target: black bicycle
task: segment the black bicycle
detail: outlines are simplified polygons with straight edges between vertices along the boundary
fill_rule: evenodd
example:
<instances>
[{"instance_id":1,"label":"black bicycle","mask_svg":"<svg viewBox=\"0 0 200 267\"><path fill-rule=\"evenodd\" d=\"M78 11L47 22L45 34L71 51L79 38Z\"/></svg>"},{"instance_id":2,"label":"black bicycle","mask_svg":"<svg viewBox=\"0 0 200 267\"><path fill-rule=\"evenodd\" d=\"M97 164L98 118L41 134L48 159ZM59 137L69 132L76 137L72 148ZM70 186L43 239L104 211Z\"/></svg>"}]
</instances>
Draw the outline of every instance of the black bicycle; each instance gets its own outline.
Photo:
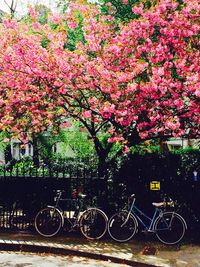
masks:
<instances>
[{"instance_id":1,"label":"black bicycle","mask_svg":"<svg viewBox=\"0 0 200 267\"><path fill-rule=\"evenodd\" d=\"M40 210L37 214L34 221L35 228L37 232L41 235L45 237L50 237L54 236L65 226L68 232L76 231L76 230L80 229L81 233L88 239L99 239L104 236L107 230L107 224L108 220L107 216L101 209L94 207L87 208L86 210L82 211L82 201L87 196L79 193L75 199L70 199L74 203L75 209L72 219L69 215L71 211L64 211L60 206L60 201L69 201L68 198L61 198L63 191L57 189L56 195L54 199L55 201L55 205L46 207Z\"/></svg>"}]
</instances>

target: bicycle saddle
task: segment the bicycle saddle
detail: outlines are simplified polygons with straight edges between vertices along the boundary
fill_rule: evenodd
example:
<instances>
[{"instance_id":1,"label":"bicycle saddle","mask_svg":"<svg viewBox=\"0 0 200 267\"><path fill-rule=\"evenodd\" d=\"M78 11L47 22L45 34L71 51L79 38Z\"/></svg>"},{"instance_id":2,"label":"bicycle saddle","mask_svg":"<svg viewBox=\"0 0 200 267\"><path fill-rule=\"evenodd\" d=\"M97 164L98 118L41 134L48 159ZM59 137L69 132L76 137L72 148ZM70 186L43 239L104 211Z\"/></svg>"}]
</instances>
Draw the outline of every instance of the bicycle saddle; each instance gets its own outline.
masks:
<instances>
[{"instance_id":1,"label":"bicycle saddle","mask_svg":"<svg viewBox=\"0 0 200 267\"><path fill-rule=\"evenodd\" d=\"M156 207L165 207L166 206L166 202L157 202L159 203L153 202L152 205Z\"/></svg>"},{"instance_id":2,"label":"bicycle saddle","mask_svg":"<svg viewBox=\"0 0 200 267\"><path fill-rule=\"evenodd\" d=\"M79 192L78 197L83 199L88 195L81 193L80 193Z\"/></svg>"}]
</instances>

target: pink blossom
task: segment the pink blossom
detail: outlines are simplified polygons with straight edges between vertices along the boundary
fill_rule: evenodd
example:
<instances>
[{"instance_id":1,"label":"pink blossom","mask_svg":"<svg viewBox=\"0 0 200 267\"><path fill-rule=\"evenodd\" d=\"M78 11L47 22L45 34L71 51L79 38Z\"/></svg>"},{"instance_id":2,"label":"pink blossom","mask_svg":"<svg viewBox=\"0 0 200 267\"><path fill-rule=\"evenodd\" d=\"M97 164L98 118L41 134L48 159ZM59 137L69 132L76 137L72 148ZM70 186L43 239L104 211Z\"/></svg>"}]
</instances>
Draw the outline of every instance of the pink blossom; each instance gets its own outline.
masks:
<instances>
[{"instance_id":1,"label":"pink blossom","mask_svg":"<svg viewBox=\"0 0 200 267\"><path fill-rule=\"evenodd\" d=\"M119 91L118 91L113 94L112 92L110 95L112 99L116 99L116 100L120 97L122 93Z\"/></svg>"},{"instance_id":2,"label":"pink blossom","mask_svg":"<svg viewBox=\"0 0 200 267\"><path fill-rule=\"evenodd\" d=\"M124 146L123 148L123 152L127 154L130 150L128 146Z\"/></svg>"},{"instance_id":3,"label":"pink blossom","mask_svg":"<svg viewBox=\"0 0 200 267\"><path fill-rule=\"evenodd\" d=\"M65 86L63 86L58 89L58 93L64 95L66 94L67 90Z\"/></svg>"},{"instance_id":4,"label":"pink blossom","mask_svg":"<svg viewBox=\"0 0 200 267\"><path fill-rule=\"evenodd\" d=\"M72 126L72 123L68 121L65 122L64 122L61 124L61 128L68 128Z\"/></svg>"},{"instance_id":5,"label":"pink blossom","mask_svg":"<svg viewBox=\"0 0 200 267\"><path fill-rule=\"evenodd\" d=\"M107 2L106 5L108 7L112 7L112 4L109 2Z\"/></svg>"},{"instance_id":6,"label":"pink blossom","mask_svg":"<svg viewBox=\"0 0 200 267\"><path fill-rule=\"evenodd\" d=\"M55 23L55 24L59 24L62 20L59 14L55 13L54 13L50 15L49 16L49 21Z\"/></svg>"},{"instance_id":7,"label":"pink blossom","mask_svg":"<svg viewBox=\"0 0 200 267\"><path fill-rule=\"evenodd\" d=\"M28 143L30 139L30 137L23 134L20 134L20 141L24 144Z\"/></svg>"},{"instance_id":8,"label":"pink blossom","mask_svg":"<svg viewBox=\"0 0 200 267\"><path fill-rule=\"evenodd\" d=\"M195 95L200 98L200 88L197 88L195 92Z\"/></svg>"},{"instance_id":9,"label":"pink blossom","mask_svg":"<svg viewBox=\"0 0 200 267\"><path fill-rule=\"evenodd\" d=\"M32 122L32 125L35 126L40 124L40 121L38 119L34 119Z\"/></svg>"},{"instance_id":10,"label":"pink blossom","mask_svg":"<svg viewBox=\"0 0 200 267\"><path fill-rule=\"evenodd\" d=\"M0 107L4 104L4 100L0 98Z\"/></svg>"},{"instance_id":11,"label":"pink blossom","mask_svg":"<svg viewBox=\"0 0 200 267\"><path fill-rule=\"evenodd\" d=\"M82 112L82 116L87 119L91 118L91 116L92 112L89 110Z\"/></svg>"},{"instance_id":12,"label":"pink blossom","mask_svg":"<svg viewBox=\"0 0 200 267\"><path fill-rule=\"evenodd\" d=\"M174 131L177 129L179 129L180 125L179 121L177 121L173 119L166 121L165 126L170 129Z\"/></svg>"},{"instance_id":13,"label":"pink blossom","mask_svg":"<svg viewBox=\"0 0 200 267\"><path fill-rule=\"evenodd\" d=\"M127 4L129 0L122 0L122 2L125 6Z\"/></svg>"},{"instance_id":14,"label":"pink blossom","mask_svg":"<svg viewBox=\"0 0 200 267\"><path fill-rule=\"evenodd\" d=\"M9 138L5 138L4 137L3 142L6 143L10 142L10 139Z\"/></svg>"},{"instance_id":15,"label":"pink blossom","mask_svg":"<svg viewBox=\"0 0 200 267\"><path fill-rule=\"evenodd\" d=\"M143 13L143 5L139 5L141 6L133 6L132 11L134 13L138 15L144 14Z\"/></svg>"},{"instance_id":16,"label":"pink blossom","mask_svg":"<svg viewBox=\"0 0 200 267\"><path fill-rule=\"evenodd\" d=\"M140 134L139 134L142 139L144 139L148 137L148 132L146 131L144 132L140 132Z\"/></svg>"},{"instance_id":17,"label":"pink blossom","mask_svg":"<svg viewBox=\"0 0 200 267\"><path fill-rule=\"evenodd\" d=\"M2 21L6 28L10 29L14 29L16 27L17 23L15 20L2 19L4 20Z\"/></svg>"},{"instance_id":18,"label":"pink blossom","mask_svg":"<svg viewBox=\"0 0 200 267\"><path fill-rule=\"evenodd\" d=\"M108 105L103 107L101 111L101 113L102 117L106 119L110 118L112 114L113 114L115 110L115 106L113 104L109 106Z\"/></svg>"},{"instance_id":19,"label":"pink blossom","mask_svg":"<svg viewBox=\"0 0 200 267\"><path fill-rule=\"evenodd\" d=\"M36 31L39 30L40 30L40 26L38 22L34 22L32 25L35 31L36 29Z\"/></svg>"},{"instance_id":20,"label":"pink blossom","mask_svg":"<svg viewBox=\"0 0 200 267\"><path fill-rule=\"evenodd\" d=\"M124 141L124 138L120 136L114 136L116 137L112 137L108 139L108 142L111 143Z\"/></svg>"},{"instance_id":21,"label":"pink blossom","mask_svg":"<svg viewBox=\"0 0 200 267\"><path fill-rule=\"evenodd\" d=\"M37 13L35 9L33 8L35 7L29 6L29 8L28 12L30 16L32 19L36 19L37 17Z\"/></svg>"},{"instance_id":22,"label":"pink blossom","mask_svg":"<svg viewBox=\"0 0 200 267\"><path fill-rule=\"evenodd\" d=\"M50 118L50 120L54 118L54 115L52 113L48 113L47 116L49 120Z\"/></svg>"},{"instance_id":23,"label":"pink blossom","mask_svg":"<svg viewBox=\"0 0 200 267\"><path fill-rule=\"evenodd\" d=\"M68 22L68 25L70 29L75 29L78 25L76 21L72 21L72 20Z\"/></svg>"},{"instance_id":24,"label":"pink blossom","mask_svg":"<svg viewBox=\"0 0 200 267\"><path fill-rule=\"evenodd\" d=\"M137 83L131 83L133 84L128 84L127 89L128 92L135 92L139 87Z\"/></svg>"},{"instance_id":25,"label":"pink blossom","mask_svg":"<svg viewBox=\"0 0 200 267\"><path fill-rule=\"evenodd\" d=\"M154 75L163 76L165 72L164 69L164 67L161 67L157 68L152 68L152 72Z\"/></svg>"},{"instance_id":26,"label":"pink blossom","mask_svg":"<svg viewBox=\"0 0 200 267\"><path fill-rule=\"evenodd\" d=\"M86 129L84 127L80 127L80 132L86 132Z\"/></svg>"}]
</instances>

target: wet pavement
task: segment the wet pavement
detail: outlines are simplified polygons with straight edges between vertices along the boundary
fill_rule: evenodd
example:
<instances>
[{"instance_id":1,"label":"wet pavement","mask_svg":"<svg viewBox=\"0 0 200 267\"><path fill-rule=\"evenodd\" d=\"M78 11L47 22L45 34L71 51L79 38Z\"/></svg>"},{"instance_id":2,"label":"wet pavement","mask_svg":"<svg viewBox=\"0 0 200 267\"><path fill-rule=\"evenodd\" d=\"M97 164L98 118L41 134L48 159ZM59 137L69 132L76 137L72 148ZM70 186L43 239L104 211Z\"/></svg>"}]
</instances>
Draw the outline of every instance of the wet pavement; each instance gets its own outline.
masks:
<instances>
[{"instance_id":1,"label":"wet pavement","mask_svg":"<svg viewBox=\"0 0 200 267\"><path fill-rule=\"evenodd\" d=\"M20 232L16 233L0 233L0 248L3 248L3 244L13 244L28 245L32 246L36 245L42 247L54 248L77 251L84 253L92 253L92 254L109 256L130 261L150 264L155 266L170 267L200 267L200 245L188 244L182 244L175 246L165 246L153 240L146 239L142 241L139 239L124 243L118 243L105 238L105 239L97 241L90 241L78 236L64 237L66 236L57 236L49 239L41 237L36 234L31 234ZM55 260L53 265L45 265L43 266L78 266L86 266L84 263L86 260L87 266L106 266L106 267L113 266L128 266L124 264L119 264L113 265L108 262L97 260L99 261L91 260L94 262L88 262L84 257L85 261L81 257L75 256L70 258L71 262L66 265L66 256L64 261L61 256L55 256L60 257L58 261L58 265L55 265ZM47 261L56 255L42 255L44 257L48 257L44 260L38 259L34 264L31 262L26 260L25 256L30 257L27 255L23 255L22 259L26 262L14 266L10 260L12 252L6 255L3 251L0 255L0 266L8 266L12 267L17 266L32 266L37 267L42 265L38 265L38 262L45 264L49 262ZM11 265L1 265L7 261ZM27 262L27 265L23 264ZM41 255L36 255L40 257Z\"/></svg>"}]
</instances>

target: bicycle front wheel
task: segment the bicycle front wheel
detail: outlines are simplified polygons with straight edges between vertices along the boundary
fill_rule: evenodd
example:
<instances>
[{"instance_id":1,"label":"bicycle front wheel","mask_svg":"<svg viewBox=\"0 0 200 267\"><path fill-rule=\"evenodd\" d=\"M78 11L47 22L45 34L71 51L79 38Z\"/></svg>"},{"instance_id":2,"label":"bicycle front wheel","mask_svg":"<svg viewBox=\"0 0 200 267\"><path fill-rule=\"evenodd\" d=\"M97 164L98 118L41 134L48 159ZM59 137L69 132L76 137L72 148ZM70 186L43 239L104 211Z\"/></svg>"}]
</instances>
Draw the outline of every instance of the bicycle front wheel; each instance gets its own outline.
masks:
<instances>
[{"instance_id":1,"label":"bicycle front wheel","mask_svg":"<svg viewBox=\"0 0 200 267\"><path fill-rule=\"evenodd\" d=\"M107 225L108 219L105 213L101 210L97 208L92 208L85 210L82 214L79 221L80 229L81 233L88 239L99 239L102 237L103 237L107 230Z\"/></svg>"},{"instance_id":2,"label":"bicycle front wheel","mask_svg":"<svg viewBox=\"0 0 200 267\"><path fill-rule=\"evenodd\" d=\"M162 215L157 218L154 224L154 228L157 238L163 243L168 245L172 245L176 244L181 241L181 240L184 236L186 229L186 223L182 216L174 212L164 212Z\"/></svg>"},{"instance_id":3,"label":"bicycle front wheel","mask_svg":"<svg viewBox=\"0 0 200 267\"><path fill-rule=\"evenodd\" d=\"M113 215L110 219L108 223L108 232L112 239L119 242L125 242L130 240L135 234L138 226L137 219L131 213L128 217L128 211L122 211Z\"/></svg>"},{"instance_id":4,"label":"bicycle front wheel","mask_svg":"<svg viewBox=\"0 0 200 267\"><path fill-rule=\"evenodd\" d=\"M53 207L48 207L43 209L38 212L35 218L34 225L37 232L41 235L45 237L51 237L57 234L61 228L63 224L63 218L61 212L57 209Z\"/></svg>"}]
</instances>

